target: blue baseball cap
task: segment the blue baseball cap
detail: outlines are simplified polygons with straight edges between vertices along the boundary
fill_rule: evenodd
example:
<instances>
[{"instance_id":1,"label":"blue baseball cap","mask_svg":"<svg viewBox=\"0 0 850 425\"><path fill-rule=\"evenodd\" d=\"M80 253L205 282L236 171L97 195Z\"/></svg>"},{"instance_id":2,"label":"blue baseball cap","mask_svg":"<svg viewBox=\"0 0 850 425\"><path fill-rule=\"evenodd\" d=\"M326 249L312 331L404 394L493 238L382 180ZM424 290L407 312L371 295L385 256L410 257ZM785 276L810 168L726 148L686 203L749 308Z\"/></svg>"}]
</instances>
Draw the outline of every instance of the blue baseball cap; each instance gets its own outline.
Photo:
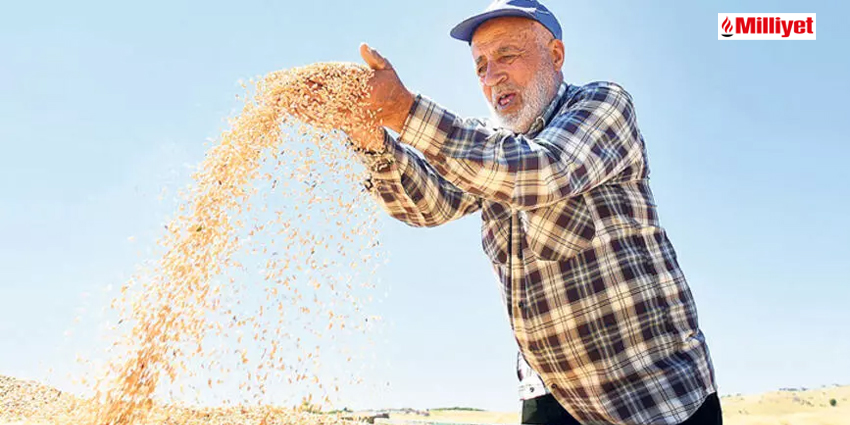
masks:
<instances>
[{"instance_id":1,"label":"blue baseball cap","mask_svg":"<svg viewBox=\"0 0 850 425\"><path fill-rule=\"evenodd\" d=\"M540 23L550 31L556 39L562 40L562 30L560 24L553 14L537 0L495 0L481 13L471 17L458 24L451 30L450 34L453 38L470 43L473 35L477 28L486 21L494 18L512 16L532 19Z\"/></svg>"}]
</instances>

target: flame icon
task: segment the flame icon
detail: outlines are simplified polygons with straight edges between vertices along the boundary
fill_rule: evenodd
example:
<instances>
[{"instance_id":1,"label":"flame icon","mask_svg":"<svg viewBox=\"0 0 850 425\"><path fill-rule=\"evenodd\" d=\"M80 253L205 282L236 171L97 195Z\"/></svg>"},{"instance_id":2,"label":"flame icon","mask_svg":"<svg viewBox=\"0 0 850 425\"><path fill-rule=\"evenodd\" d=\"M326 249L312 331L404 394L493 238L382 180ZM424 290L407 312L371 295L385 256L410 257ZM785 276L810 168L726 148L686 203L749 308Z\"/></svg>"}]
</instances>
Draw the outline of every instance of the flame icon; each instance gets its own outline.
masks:
<instances>
[{"instance_id":1,"label":"flame icon","mask_svg":"<svg viewBox=\"0 0 850 425\"><path fill-rule=\"evenodd\" d=\"M733 28L734 28L727 15L721 26L724 31L723 36L726 37L730 37L733 35L732 32Z\"/></svg>"}]
</instances>

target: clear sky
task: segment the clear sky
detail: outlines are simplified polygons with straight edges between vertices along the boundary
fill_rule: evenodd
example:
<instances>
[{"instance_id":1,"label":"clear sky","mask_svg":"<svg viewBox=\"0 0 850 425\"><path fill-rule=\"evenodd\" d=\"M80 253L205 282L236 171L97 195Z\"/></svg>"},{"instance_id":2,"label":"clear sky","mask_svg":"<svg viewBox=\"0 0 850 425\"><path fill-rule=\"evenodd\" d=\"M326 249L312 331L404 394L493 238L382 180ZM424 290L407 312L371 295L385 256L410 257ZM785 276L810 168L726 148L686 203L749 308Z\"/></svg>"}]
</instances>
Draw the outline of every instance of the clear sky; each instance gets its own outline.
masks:
<instances>
[{"instance_id":1,"label":"clear sky","mask_svg":"<svg viewBox=\"0 0 850 425\"><path fill-rule=\"evenodd\" d=\"M407 86L464 115L487 115L467 46L448 37L451 26L486 6L487 1L281 1L263 0L183 2L153 0L145 2L39 1L5 3L0 22L0 374L45 380L49 366L61 371L72 363L63 334L81 306L91 306L105 284L120 284L138 262L140 246L128 243L128 236L155 233L166 210L156 201L160 188L186 184L186 165L201 162L207 138L216 138L239 106L237 81L280 69L322 61L359 61L358 44L367 41L392 61ZM850 39L847 5L835 0L698 2L550 0L549 5L562 22L566 47L565 78L574 85L602 79L616 81L632 93L649 154L652 182L661 215L695 295L723 394L760 392L784 387L850 384L850 246L847 127L850 63L846 54ZM381 398L352 398L361 407L465 405L498 410L517 409L515 347L497 290L496 280L481 249L478 214L436 229L414 229L385 217L381 222L391 260L379 275L389 291L379 309L387 321L375 381L391 383ZM720 12L817 12L816 42L718 42L715 16Z\"/></svg>"}]
</instances>

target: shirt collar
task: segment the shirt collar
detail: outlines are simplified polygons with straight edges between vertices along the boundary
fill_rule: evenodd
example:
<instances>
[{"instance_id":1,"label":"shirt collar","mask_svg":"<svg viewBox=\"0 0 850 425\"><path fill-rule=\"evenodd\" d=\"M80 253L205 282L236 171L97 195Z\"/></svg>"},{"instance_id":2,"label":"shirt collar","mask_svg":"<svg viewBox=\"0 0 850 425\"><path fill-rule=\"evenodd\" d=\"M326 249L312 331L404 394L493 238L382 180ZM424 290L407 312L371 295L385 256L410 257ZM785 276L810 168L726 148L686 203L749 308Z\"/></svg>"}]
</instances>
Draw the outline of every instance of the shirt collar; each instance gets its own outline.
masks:
<instances>
[{"instance_id":1,"label":"shirt collar","mask_svg":"<svg viewBox=\"0 0 850 425\"><path fill-rule=\"evenodd\" d=\"M562 82L559 87L557 94L544 111L542 115L538 116L529 128L527 134L534 134L542 130L551 119L561 102L561 100L564 96L567 90L567 86L566 82Z\"/></svg>"}]
</instances>

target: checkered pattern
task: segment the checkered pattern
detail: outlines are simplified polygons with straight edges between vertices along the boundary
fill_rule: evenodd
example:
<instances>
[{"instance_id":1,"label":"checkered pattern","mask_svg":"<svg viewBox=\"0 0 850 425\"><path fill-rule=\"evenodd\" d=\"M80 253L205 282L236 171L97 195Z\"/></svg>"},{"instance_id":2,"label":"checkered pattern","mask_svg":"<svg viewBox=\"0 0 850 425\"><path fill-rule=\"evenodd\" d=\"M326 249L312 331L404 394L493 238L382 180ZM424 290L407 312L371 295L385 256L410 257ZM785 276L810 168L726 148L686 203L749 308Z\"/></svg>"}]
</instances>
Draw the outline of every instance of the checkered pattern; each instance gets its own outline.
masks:
<instances>
[{"instance_id":1,"label":"checkered pattern","mask_svg":"<svg viewBox=\"0 0 850 425\"><path fill-rule=\"evenodd\" d=\"M649 182L644 141L637 124L632 98L621 86L606 81L579 86L562 84L555 100L525 135L517 135L476 119L463 119L418 95L398 141L386 135L386 152L363 157L371 171L367 186L386 213L413 226L433 227L481 210L483 247L501 283L503 298L518 345L529 365L539 374L548 389L572 416L586 424L675 424L685 420L715 388L715 376L706 341L698 325L696 307L672 245L659 221Z\"/></svg>"}]
</instances>

